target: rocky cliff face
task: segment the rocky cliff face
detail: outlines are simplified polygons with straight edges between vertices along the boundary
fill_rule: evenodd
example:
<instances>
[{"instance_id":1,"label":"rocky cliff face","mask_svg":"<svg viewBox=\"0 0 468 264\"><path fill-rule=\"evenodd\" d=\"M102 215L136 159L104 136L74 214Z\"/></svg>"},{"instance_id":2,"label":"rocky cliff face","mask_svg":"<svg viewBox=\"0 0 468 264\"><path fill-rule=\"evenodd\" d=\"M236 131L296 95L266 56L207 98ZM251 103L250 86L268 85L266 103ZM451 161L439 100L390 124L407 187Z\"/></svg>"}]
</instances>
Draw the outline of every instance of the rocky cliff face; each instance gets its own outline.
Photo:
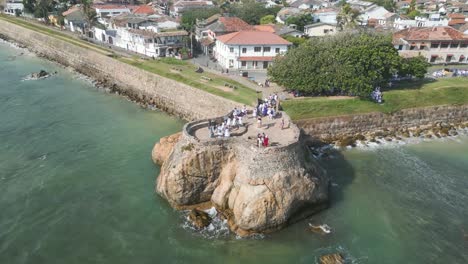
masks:
<instances>
[{"instance_id":1,"label":"rocky cliff face","mask_svg":"<svg viewBox=\"0 0 468 264\"><path fill-rule=\"evenodd\" d=\"M239 139L219 140L207 142L198 142L188 134L183 134L166 157L161 157L158 150L171 148L170 140L164 139L156 145L152 155L158 160L164 160L157 182L156 191L170 202L172 206L179 209L193 206L200 203L211 202L228 220L231 230L240 235L272 231L280 228L291 222L306 216L326 206L328 195L329 180L321 168L312 160L306 160L306 151L298 141L285 147L257 148Z\"/></svg>"}]
</instances>

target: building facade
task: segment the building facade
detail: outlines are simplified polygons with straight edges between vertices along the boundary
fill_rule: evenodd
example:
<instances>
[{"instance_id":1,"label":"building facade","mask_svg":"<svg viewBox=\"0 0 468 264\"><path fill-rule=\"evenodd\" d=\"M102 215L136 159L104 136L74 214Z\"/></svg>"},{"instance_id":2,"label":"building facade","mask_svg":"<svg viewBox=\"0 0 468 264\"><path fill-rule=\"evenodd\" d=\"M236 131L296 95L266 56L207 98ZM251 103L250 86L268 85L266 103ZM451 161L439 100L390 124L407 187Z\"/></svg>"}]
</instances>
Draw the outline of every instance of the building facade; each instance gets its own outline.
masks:
<instances>
[{"instance_id":1,"label":"building facade","mask_svg":"<svg viewBox=\"0 0 468 264\"><path fill-rule=\"evenodd\" d=\"M411 57L422 56L426 58L429 63L436 64L461 63L464 64L468 63L467 59L468 55L468 35L465 34L451 27L445 27L408 28L394 33L393 38L393 43L396 49L398 49L400 55L404 57Z\"/></svg>"},{"instance_id":2,"label":"building facade","mask_svg":"<svg viewBox=\"0 0 468 264\"><path fill-rule=\"evenodd\" d=\"M273 62L274 58L278 55L284 54L292 44L274 33L258 31L241 31L224 35L217 38L214 50L214 55L220 66L227 69L246 70L266 70Z\"/></svg>"}]
</instances>

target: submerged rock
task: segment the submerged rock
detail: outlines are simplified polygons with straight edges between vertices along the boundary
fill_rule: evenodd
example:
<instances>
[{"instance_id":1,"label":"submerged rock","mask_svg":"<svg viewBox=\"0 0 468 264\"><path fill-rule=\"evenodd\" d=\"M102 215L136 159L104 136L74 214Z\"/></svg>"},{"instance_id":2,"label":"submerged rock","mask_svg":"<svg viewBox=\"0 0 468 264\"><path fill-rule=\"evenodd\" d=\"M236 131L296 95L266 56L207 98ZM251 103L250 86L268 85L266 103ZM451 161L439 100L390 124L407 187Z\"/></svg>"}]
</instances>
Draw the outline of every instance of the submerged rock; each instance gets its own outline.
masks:
<instances>
[{"instance_id":1,"label":"submerged rock","mask_svg":"<svg viewBox=\"0 0 468 264\"><path fill-rule=\"evenodd\" d=\"M345 263L343 258L341 254L337 253L333 254L332 254L321 256L320 259L320 264L343 264Z\"/></svg>"},{"instance_id":2,"label":"submerged rock","mask_svg":"<svg viewBox=\"0 0 468 264\"><path fill-rule=\"evenodd\" d=\"M30 75L25 78L25 80L36 80L46 78L50 76L50 74L44 70L40 70L39 72L35 72L30 74Z\"/></svg>"},{"instance_id":3,"label":"submerged rock","mask_svg":"<svg viewBox=\"0 0 468 264\"><path fill-rule=\"evenodd\" d=\"M203 211L196 209L192 209L188 215L189 219L194 226L198 229L202 229L210 225L212 219L209 215L209 214Z\"/></svg>"}]
</instances>

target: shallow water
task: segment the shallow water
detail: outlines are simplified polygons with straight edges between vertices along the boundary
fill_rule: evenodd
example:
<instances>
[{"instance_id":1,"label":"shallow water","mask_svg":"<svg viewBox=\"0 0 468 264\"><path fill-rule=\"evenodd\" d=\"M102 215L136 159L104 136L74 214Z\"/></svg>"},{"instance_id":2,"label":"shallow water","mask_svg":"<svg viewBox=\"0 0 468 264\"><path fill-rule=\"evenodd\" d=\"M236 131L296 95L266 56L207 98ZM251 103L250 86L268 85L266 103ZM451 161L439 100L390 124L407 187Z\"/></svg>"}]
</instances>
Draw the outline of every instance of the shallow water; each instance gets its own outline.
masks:
<instances>
[{"instance_id":1,"label":"shallow water","mask_svg":"<svg viewBox=\"0 0 468 264\"><path fill-rule=\"evenodd\" d=\"M251 239L238 239L224 230L222 223L217 223L215 230L198 233L188 227L183 213L176 212L154 193L154 181L160 169L150 161L150 149L158 139L181 129L183 122L166 114L145 110L121 97L101 92L75 74L54 64L27 54L13 57L23 52L0 42L0 263L255 263L315 263L321 254L340 251L353 263L468 263L468 238L464 238L463 232L468 235L468 137L386 148L360 149L346 151L322 162L333 179L333 202L331 208L311 218L276 233ZM20 81L24 76L41 69L58 71L58 75L39 81ZM330 236L321 236L305 231L309 222L317 224L326 223L334 230Z\"/></svg>"}]
</instances>

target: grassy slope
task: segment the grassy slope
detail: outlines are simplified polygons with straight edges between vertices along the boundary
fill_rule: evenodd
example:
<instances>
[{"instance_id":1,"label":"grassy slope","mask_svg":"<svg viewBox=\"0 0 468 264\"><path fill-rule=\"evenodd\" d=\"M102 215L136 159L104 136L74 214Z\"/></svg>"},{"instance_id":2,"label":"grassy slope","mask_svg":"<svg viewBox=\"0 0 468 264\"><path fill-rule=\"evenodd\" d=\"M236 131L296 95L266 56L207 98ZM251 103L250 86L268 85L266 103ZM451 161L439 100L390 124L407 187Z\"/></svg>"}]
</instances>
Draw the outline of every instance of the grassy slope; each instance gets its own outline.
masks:
<instances>
[{"instance_id":1,"label":"grassy slope","mask_svg":"<svg viewBox=\"0 0 468 264\"><path fill-rule=\"evenodd\" d=\"M195 72L196 66L188 62L168 59L158 60L141 60L137 58L127 58L121 57L113 53L113 51L100 46L77 39L70 36L37 24L31 23L24 20L4 15L0 15L0 19L2 19L17 25L39 32L81 47L93 50L105 55L111 55L120 61L159 75L178 81L213 94L244 104L251 105L256 101L256 92L253 90L233 80L216 74L208 73L199 74ZM237 88L235 90L231 89L223 90L225 82ZM201 75L213 79L210 81L201 80ZM170 70L175 67L183 70L176 73Z\"/></svg>"},{"instance_id":2,"label":"grassy slope","mask_svg":"<svg viewBox=\"0 0 468 264\"><path fill-rule=\"evenodd\" d=\"M448 78L430 82L411 82L402 84L394 90L384 92L384 104L380 105L368 100L363 100L356 98L352 99L334 100L324 97L289 100L281 103L285 110L294 120L330 116L345 115L361 113L376 112L390 113L407 108L422 107L436 105L458 105L468 103L468 78Z\"/></svg>"}]
</instances>

